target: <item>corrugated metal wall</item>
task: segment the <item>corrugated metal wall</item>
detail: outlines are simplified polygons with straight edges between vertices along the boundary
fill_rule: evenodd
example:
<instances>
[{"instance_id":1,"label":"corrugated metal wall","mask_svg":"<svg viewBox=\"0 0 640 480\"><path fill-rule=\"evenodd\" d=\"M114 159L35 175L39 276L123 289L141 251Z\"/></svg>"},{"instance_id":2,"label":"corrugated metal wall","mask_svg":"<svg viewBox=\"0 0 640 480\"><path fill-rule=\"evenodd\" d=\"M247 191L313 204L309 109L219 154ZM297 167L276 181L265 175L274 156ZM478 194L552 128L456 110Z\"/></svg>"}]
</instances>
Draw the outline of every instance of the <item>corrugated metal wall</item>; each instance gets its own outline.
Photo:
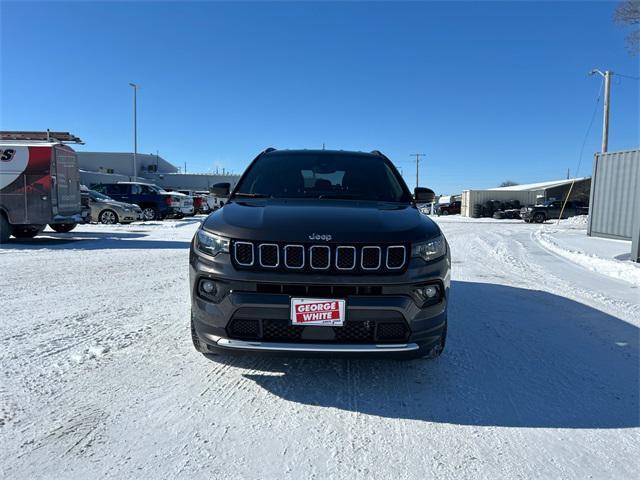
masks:
<instances>
[{"instance_id":1,"label":"corrugated metal wall","mask_svg":"<svg viewBox=\"0 0 640 480\"><path fill-rule=\"evenodd\" d=\"M588 231L589 235L631 239L633 232L634 222L638 215L640 207L640 150L612 152L595 155L590 200L590 215Z\"/></svg>"},{"instance_id":2,"label":"corrugated metal wall","mask_svg":"<svg viewBox=\"0 0 640 480\"><path fill-rule=\"evenodd\" d=\"M462 195L461 211L461 215L471 217L473 213L473 206L477 204L483 204L489 200L508 201L518 200L523 205L536 204L536 196L540 194L544 195L544 191L511 191L489 190L465 190Z\"/></svg>"}]
</instances>

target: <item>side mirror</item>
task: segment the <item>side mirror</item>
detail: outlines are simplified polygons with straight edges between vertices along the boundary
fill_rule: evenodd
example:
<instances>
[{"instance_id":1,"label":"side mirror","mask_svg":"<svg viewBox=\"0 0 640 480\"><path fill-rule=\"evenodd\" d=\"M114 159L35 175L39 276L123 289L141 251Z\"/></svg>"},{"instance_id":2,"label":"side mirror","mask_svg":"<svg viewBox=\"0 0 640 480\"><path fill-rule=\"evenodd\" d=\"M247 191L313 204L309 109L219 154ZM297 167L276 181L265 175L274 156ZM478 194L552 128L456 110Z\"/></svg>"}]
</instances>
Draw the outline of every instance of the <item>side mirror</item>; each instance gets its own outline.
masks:
<instances>
[{"instance_id":1,"label":"side mirror","mask_svg":"<svg viewBox=\"0 0 640 480\"><path fill-rule=\"evenodd\" d=\"M222 197L228 197L230 192L230 183L226 182L224 183L220 183L214 184L211 188L211 193L212 193L217 196Z\"/></svg>"},{"instance_id":2,"label":"side mirror","mask_svg":"<svg viewBox=\"0 0 640 480\"><path fill-rule=\"evenodd\" d=\"M430 203L434 201L435 195L434 191L428 188L420 187L416 187L414 190L414 198L416 203Z\"/></svg>"}]
</instances>

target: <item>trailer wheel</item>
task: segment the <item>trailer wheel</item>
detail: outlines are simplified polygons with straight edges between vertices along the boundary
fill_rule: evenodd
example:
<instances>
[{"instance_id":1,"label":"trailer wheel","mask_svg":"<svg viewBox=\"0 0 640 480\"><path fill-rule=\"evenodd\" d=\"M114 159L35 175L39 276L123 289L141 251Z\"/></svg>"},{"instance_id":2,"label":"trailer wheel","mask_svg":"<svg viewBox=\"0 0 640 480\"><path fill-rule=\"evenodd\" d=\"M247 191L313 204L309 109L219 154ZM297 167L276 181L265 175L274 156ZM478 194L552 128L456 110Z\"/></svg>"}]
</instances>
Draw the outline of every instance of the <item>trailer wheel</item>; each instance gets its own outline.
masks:
<instances>
[{"instance_id":1,"label":"trailer wheel","mask_svg":"<svg viewBox=\"0 0 640 480\"><path fill-rule=\"evenodd\" d=\"M66 233L71 231L78 225L75 223L67 223L65 224L49 224L49 227L53 230L59 233Z\"/></svg>"},{"instance_id":2,"label":"trailer wheel","mask_svg":"<svg viewBox=\"0 0 640 480\"><path fill-rule=\"evenodd\" d=\"M536 213L533 217L533 221L536 223L544 223L545 219L546 221L546 216L542 213Z\"/></svg>"},{"instance_id":3,"label":"trailer wheel","mask_svg":"<svg viewBox=\"0 0 640 480\"><path fill-rule=\"evenodd\" d=\"M0 212L0 243L5 243L8 241L11 234L11 227L9 223L4 214L4 213Z\"/></svg>"},{"instance_id":4,"label":"trailer wheel","mask_svg":"<svg viewBox=\"0 0 640 480\"><path fill-rule=\"evenodd\" d=\"M46 225L14 225L12 229L12 235L17 238L21 239L26 238L33 238L43 231Z\"/></svg>"},{"instance_id":5,"label":"trailer wheel","mask_svg":"<svg viewBox=\"0 0 640 480\"><path fill-rule=\"evenodd\" d=\"M117 215L114 211L107 209L100 212L98 219L99 217L99 222L103 224L114 224L118 223L118 217Z\"/></svg>"}]
</instances>

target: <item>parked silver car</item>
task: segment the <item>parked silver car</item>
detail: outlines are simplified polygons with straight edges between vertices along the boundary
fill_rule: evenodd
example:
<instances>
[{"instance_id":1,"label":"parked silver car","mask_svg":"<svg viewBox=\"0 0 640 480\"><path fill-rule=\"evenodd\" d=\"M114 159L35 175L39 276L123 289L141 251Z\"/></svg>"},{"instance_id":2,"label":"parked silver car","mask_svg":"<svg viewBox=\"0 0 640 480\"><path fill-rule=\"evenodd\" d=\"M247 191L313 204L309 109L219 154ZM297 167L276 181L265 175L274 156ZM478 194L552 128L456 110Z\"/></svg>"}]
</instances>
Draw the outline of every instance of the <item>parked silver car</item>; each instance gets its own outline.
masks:
<instances>
[{"instance_id":1,"label":"parked silver car","mask_svg":"<svg viewBox=\"0 0 640 480\"><path fill-rule=\"evenodd\" d=\"M119 202L106 195L100 193L89 189L88 194L90 199L89 204L91 211L91 221L107 224L114 224L118 223L127 224L137 220L142 220L142 210L138 205Z\"/></svg>"}]
</instances>

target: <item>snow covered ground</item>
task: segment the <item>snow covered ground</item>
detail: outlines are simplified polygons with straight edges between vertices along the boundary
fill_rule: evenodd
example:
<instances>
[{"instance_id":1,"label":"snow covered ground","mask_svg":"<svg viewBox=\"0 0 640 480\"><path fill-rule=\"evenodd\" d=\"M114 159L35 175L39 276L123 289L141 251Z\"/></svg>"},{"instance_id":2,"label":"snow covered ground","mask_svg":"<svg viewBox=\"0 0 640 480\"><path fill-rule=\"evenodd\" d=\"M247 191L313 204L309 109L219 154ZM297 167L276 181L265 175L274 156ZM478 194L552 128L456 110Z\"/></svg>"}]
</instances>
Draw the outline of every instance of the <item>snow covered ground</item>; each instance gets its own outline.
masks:
<instances>
[{"instance_id":1,"label":"snow covered ground","mask_svg":"<svg viewBox=\"0 0 640 480\"><path fill-rule=\"evenodd\" d=\"M447 352L437 361L330 360L239 357L208 359L193 350L188 331L189 305L187 279L188 244L197 226L198 219L120 226L82 226L70 234L52 233L30 241L10 243L0 249L0 368L0 478L445 478L560 478L635 479L640 468L639 367L640 284L601 273L560 252L566 247L561 238L570 228L510 221L475 221L454 216L437 219L452 246L453 280Z\"/></svg>"},{"instance_id":2,"label":"snow covered ground","mask_svg":"<svg viewBox=\"0 0 640 480\"><path fill-rule=\"evenodd\" d=\"M562 220L558 226L557 221L549 222L535 232L535 238L545 247L556 254L595 272L625 281L633 285L640 285L640 263L630 262L631 241L620 240L596 237L590 237L586 235L588 216L585 215Z\"/></svg>"}]
</instances>

